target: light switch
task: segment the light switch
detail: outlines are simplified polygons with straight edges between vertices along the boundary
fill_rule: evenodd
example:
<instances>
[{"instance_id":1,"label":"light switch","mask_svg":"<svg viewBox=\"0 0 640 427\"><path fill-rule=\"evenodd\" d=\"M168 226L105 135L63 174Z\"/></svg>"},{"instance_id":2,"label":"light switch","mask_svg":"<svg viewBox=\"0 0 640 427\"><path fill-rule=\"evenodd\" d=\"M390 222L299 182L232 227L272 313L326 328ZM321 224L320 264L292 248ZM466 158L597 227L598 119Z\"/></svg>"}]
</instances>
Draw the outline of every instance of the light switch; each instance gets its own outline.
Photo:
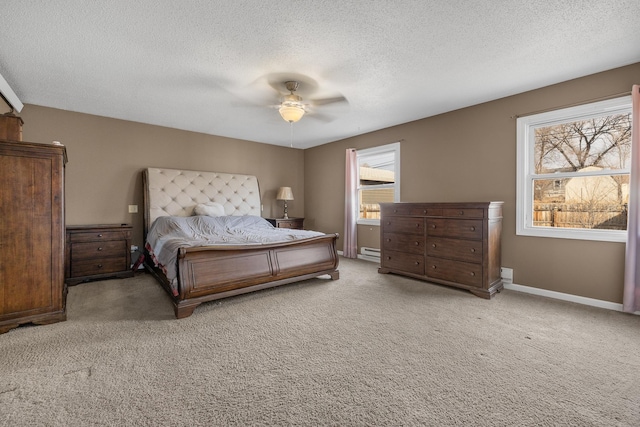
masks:
<instances>
[{"instance_id":1,"label":"light switch","mask_svg":"<svg viewBox=\"0 0 640 427\"><path fill-rule=\"evenodd\" d=\"M128 212L131 213L138 213L138 205L128 205Z\"/></svg>"}]
</instances>

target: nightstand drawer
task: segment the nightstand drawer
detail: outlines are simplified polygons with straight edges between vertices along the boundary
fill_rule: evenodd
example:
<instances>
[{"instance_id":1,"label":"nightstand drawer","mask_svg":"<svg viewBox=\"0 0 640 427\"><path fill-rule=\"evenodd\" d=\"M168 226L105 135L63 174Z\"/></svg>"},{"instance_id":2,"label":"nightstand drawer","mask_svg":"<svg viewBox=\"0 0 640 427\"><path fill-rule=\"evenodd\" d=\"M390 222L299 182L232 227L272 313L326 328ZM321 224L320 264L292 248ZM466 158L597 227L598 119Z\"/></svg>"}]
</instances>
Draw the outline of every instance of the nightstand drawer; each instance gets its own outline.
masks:
<instances>
[{"instance_id":1,"label":"nightstand drawer","mask_svg":"<svg viewBox=\"0 0 640 427\"><path fill-rule=\"evenodd\" d=\"M118 240L110 240L112 241L79 243L73 243L71 249L71 258L72 262L78 260L99 258L120 257L127 250L126 245L126 241Z\"/></svg>"},{"instance_id":2,"label":"nightstand drawer","mask_svg":"<svg viewBox=\"0 0 640 427\"><path fill-rule=\"evenodd\" d=\"M118 258L92 259L77 261L73 261L71 267L71 277L86 276L90 276L103 274L120 272L124 270L128 270L127 261L126 257L122 257Z\"/></svg>"},{"instance_id":3,"label":"nightstand drawer","mask_svg":"<svg viewBox=\"0 0 640 427\"><path fill-rule=\"evenodd\" d=\"M96 231L84 232L76 232L70 233L69 240L71 243L82 242L89 242L102 241L117 240L130 239L131 235L130 231L126 230L109 231L101 230L94 230Z\"/></svg>"}]
</instances>

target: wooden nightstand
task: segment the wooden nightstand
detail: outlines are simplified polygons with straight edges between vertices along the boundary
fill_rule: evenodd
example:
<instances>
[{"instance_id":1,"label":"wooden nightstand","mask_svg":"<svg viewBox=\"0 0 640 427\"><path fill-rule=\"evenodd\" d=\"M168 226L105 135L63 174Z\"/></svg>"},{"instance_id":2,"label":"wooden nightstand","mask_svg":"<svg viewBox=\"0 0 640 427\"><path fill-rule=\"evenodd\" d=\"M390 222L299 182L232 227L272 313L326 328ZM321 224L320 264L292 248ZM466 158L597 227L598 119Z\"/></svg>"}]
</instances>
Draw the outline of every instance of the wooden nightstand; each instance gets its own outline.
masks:
<instances>
[{"instance_id":1,"label":"wooden nightstand","mask_svg":"<svg viewBox=\"0 0 640 427\"><path fill-rule=\"evenodd\" d=\"M72 226L66 227L66 242L65 277L68 285L74 285L84 281L105 279L115 277L132 277L130 248L131 244L132 226L125 224L119 225L94 225Z\"/></svg>"},{"instance_id":2,"label":"wooden nightstand","mask_svg":"<svg viewBox=\"0 0 640 427\"><path fill-rule=\"evenodd\" d=\"M280 218L264 218L268 221L273 225L278 228L301 229L303 229L304 218L286 218L288 219Z\"/></svg>"}]
</instances>

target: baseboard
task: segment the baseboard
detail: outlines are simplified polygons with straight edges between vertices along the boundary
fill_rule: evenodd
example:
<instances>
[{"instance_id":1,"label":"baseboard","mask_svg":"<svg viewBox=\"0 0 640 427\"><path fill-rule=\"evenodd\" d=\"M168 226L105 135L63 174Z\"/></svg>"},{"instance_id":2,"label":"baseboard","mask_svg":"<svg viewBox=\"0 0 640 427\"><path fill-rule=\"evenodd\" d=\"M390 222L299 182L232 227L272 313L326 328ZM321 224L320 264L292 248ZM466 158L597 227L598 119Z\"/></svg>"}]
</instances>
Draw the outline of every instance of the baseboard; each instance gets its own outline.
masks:
<instances>
[{"instance_id":1,"label":"baseboard","mask_svg":"<svg viewBox=\"0 0 640 427\"><path fill-rule=\"evenodd\" d=\"M623 305L621 304L600 300L569 294L532 287L515 284L505 284L503 288L510 290L542 296L562 300L581 304L601 308L622 312ZM640 312L636 312L632 314L640 315Z\"/></svg>"},{"instance_id":2,"label":"baseboard","mask_svg":"<svg viewBox=\"0 0 640 427\"><path fill-rule=\"evenodd\" d=\"M507 283L503 285L505 289L542 296L581 304L616 311L622 312L623 305L622 304L569 294L537 288L521 285ZM372 262L379 263L379 260L369 259L372 257L366 257L358 254L357 258ZM342 256L344 252L337 250L338 255ZM632 314L640 315L640 311L637 311Z\"/></svg>"},{"instance_id":3,"label":"baseboard","mask_svg":"<svg viewBox=\"0 0 640 427\"><path fill-rule=\"evenodd\" d=\"M366 256L361 254L357 254L357 259L365 260L371 262L377 263L379 264L380 263L380 259L376 257ZM337 250L337 254L341 256L343 256L343 251Z\"/></svg>"}]
</instances>

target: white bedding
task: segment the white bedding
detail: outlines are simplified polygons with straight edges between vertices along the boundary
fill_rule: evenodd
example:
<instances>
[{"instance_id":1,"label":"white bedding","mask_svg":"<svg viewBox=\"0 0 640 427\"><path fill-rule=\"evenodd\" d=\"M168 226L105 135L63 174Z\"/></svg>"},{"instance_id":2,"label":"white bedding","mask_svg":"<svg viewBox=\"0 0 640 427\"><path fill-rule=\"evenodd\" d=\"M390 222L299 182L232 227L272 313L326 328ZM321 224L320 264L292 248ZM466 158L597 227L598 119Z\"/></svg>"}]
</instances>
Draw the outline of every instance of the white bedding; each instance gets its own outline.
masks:
<instances>
[{"instance_id":1,"label":"white bedding","mask_svg":"<svg viewBox=\"0 0 640 427\"><path fill-rule=\"evenodd\" d=\"M212 217L199 215L190 217L167 216L158 217L153 223L147 234L146 248L153 258L155 264L162 269L169 280L175 296L177 293L177 280L176 261L179 248L216 245L253 244L261 244L281 242L308 238L324 235L320 232L304 230L276 228L261 216L234 216Z\"/></svg>"}]
</instances>

